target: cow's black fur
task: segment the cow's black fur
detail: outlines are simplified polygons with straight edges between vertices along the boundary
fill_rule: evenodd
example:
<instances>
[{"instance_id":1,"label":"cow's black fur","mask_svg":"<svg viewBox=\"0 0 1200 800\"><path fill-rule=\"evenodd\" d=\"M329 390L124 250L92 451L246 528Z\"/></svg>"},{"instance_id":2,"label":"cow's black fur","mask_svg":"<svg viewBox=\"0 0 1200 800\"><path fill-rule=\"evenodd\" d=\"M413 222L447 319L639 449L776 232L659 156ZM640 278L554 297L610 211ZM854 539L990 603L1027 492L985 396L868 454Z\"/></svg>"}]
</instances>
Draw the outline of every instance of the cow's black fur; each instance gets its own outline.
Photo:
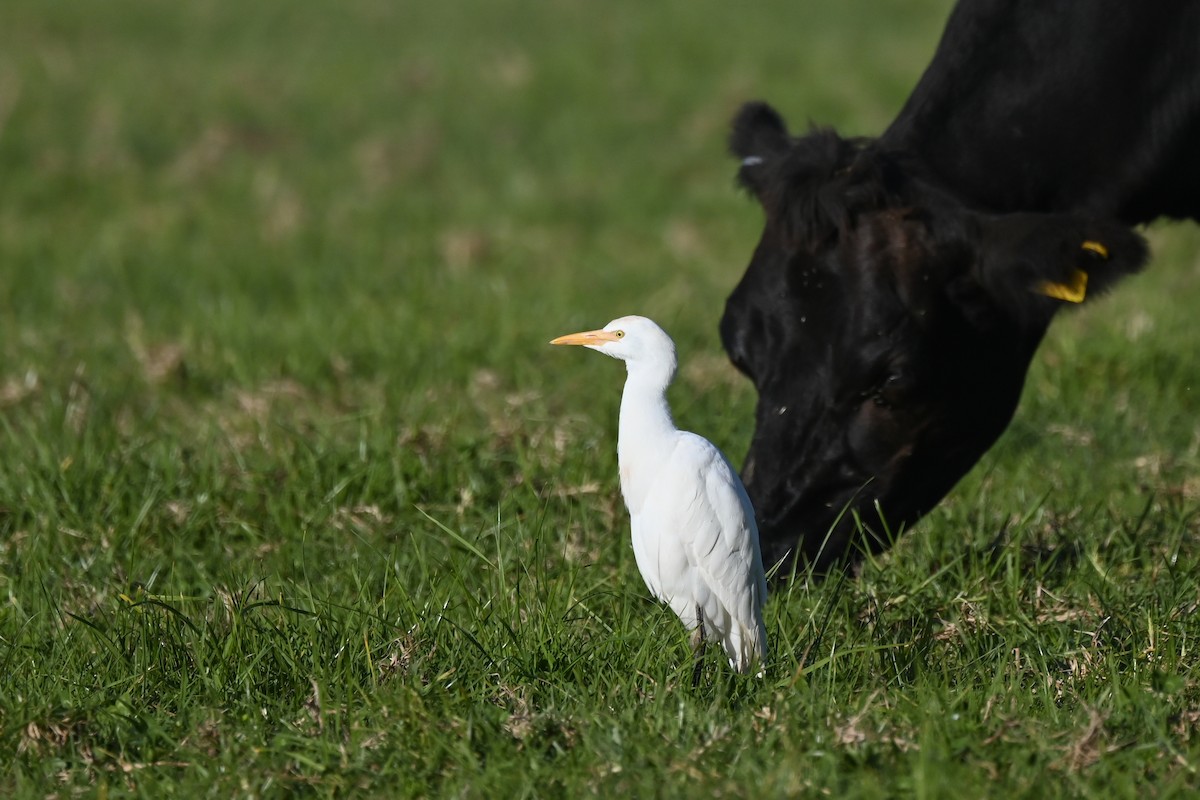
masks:
<instances>
[{"instance_id":1,"label":"cow's black fur","mask_svg":"<svg viewBox=\"0 0 1200 800\"><path fill-rule=\"evenodd\" d=\"M1196 219L1200 212L1200 24L1200 3L1195 0L1157 0L1148 4L1108 0L961 0L953 11L933 60L882 141L890 148L913 154L935 179L971 207L993 211L1080 211L1140 224L1160 216Z\"/></svg>"},{"instance_id":2,"label":"cow's black fur","mask_svg":"<svg viewBox=\"0 0 1200 800\"><path fill-rule=\"evenodd\" d=\"M797 553L820 568L865 548L880 549L935 505L1001 434L1014 412L1031 358L1062 301L1043 295L1044 284L1069 284L1079 269L1088 274L1088 300L1144 263L1145 244L1126 226L1161 216L1200 217L1200 0L1167 0L1154 4L1130 4L1122 0L959 0L931 65L896 120L879 139L847 140L824 128L794 139L775 110L759 102L746 105L732 124L731 149L744 161L738 179L761 202L766 216L764 232L746 274L727 302L720 333L731 358L759 389L756 431L742 472L759 516L765 558L772 561Z\"/></svg>"}]
</instances>

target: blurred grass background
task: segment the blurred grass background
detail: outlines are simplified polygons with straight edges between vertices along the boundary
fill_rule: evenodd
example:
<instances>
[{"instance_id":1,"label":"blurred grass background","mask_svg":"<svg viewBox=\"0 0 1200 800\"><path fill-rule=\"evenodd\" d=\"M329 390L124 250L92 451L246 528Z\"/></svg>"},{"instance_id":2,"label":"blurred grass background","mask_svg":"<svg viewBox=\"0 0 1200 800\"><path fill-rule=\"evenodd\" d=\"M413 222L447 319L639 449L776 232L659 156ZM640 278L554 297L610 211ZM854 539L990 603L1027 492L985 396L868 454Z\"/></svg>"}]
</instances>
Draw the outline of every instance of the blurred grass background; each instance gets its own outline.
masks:
<instances>
[{"instance_id":1,"label":"blurred grass background","mask_svg":"<svg viewBox=\"0 0 1200 800\"><path fill-rule=\"evenodd\" d=\"M1153 227L1154 264L1107 299L1060 319L1036 361L1017 420L998 446L912 536L853 582L794 588L769 606L776 670L761 685L722 675L692 694L682 632L645 594L633 564L614 466L620 369L545 347L548 338L634 312L658 318L679 342L684 370L671 396L681 425L706 433L739 462L753 425L753 389L727 365L715 331L724 300L748 261L762 224L757 207L734 189L726 123L743 100L770 99L799 131L811 120L859 136L882 131L928 62L950 4L944 0L805 3L626 2L296 3L9 2L0 7L0 667L0 789L12 797L109 793L151 796L613 794L1065 795L1185 790L1197 769L1195 672L1199 381L1192 299L1200 276L1200 235L1190 226Z\"/></svg>"}]
</instances>

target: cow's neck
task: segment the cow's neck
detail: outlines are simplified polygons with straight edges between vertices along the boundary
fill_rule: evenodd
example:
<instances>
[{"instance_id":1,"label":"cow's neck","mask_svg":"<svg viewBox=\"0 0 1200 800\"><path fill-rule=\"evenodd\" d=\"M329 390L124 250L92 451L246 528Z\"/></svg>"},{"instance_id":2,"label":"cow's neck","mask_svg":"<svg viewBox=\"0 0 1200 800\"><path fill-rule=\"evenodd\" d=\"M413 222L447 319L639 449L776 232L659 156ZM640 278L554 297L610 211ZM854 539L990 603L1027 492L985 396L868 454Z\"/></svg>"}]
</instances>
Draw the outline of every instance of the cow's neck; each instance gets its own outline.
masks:
<instances>
[{"instance_id":1,"label":"cow's neck","mask_svg":"<svg viewBox=\"0 0 1200 800\"><path fill-rule=\"evenodd\" d=\"M930 178L961 200L982 211L1076 211L1116 217L1131 224L1163 216L1200 218L1200 151L1195 141L1200 122L1200 50L1194 38L1200 27L1200 3L1129 4L1122 2L1059 4L1052 13L1019 0L958 4L934 58L895 121L881 137L884 147L906 153L922 166Z\"/></svg>"}]
</instances>

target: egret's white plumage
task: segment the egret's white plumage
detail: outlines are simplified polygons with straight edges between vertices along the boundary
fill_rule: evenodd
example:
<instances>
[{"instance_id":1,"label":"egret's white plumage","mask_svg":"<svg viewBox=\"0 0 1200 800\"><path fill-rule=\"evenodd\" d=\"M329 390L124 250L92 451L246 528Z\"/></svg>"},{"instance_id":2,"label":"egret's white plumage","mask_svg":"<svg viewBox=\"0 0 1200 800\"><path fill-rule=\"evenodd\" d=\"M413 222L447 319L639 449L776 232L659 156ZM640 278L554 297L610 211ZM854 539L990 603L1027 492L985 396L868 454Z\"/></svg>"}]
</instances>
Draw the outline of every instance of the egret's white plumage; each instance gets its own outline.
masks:
<instances>
[{"instance_id":1,"label":"egret's white plumage","mask_svg":"<svg viewBox=\"0 0 1200 800\"><path fill-rule=\"evenodd\" d=\"M733 667L743 673L767 658L767 643L762 611L767 592L757 529L750 500L735 470L721 452L702 436L676 429L665 397L677 365L674 342L656 323L639 315L616 318L602 329L559 337L550 343L581 345L626 362L627 376L620 409L618 455L622 492L631 517L632 539L636 562L652 594L669 605L689 629L720 641Z\"/></svg>"}]
</instances>

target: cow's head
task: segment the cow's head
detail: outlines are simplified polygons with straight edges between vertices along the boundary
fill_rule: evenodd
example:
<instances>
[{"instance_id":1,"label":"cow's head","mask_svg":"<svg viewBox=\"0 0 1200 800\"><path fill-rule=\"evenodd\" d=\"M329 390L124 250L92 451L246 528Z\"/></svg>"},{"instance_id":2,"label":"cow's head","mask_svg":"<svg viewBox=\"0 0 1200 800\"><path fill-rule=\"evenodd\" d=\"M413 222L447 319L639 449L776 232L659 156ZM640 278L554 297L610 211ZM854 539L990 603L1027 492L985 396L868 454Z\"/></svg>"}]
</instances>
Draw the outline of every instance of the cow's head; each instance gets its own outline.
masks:
<instances>
[{"instance_id":1,"label":"cow's head","mask_svg":"<svg viewBox=\"0 0 1200 800\"><path fill-rule=\"evenodd\" d=\"M993 443L1011 420L1031 358L1053 316L1061 306L1093 297L1122 276L1138 269L1146 256L1142 239L1120 224L1076 216L1043 214L985 215L971 212L922 177L915 165L869 141L847 141L825 130L794 139L770 107L751 103L735 119L731 148L743 161L738 178L766 210L765 230L745 275L728 300L721 326L722 341L736 366L752 379L759 393L755 432L742 474L758 514L765 560L772 562L796 552L819 569L864 547L878 550L937 503Z\"/></svg>"}]
</instances>

